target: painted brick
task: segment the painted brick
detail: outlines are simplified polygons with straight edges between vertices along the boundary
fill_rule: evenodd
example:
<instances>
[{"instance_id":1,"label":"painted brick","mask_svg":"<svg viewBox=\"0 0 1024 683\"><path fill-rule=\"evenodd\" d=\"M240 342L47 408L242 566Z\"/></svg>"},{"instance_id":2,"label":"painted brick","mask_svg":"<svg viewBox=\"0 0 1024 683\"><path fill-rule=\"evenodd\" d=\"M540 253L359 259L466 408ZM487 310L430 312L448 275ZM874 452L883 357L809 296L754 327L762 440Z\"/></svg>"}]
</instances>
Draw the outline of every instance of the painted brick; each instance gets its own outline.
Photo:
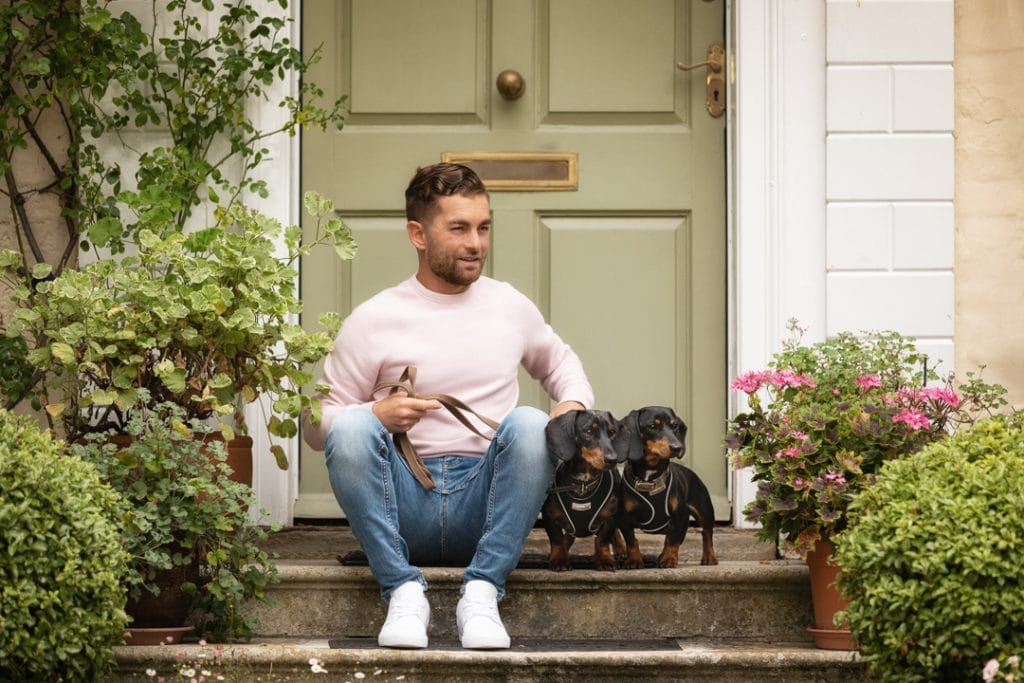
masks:
<instances>
[{"instance_id":1,"label":"painted brick","mask_svg":"<svg viewBox=\"0 0 1024 683\"><path fill-rule=\"evenodd\" d=\"M953 68L950 64L937 66L896 66L893 71L894 85L893 127L895 131L952 131L954 119Z\"/></svg>"},{"instance_id":2,"label":"painted brick","mask_svg":"<svg viewBox=\"0 0 1024 683\"><path fill-rule=\"evenodd\" d=\"M893 267L897 269L952 269L954 265L954 212L952 202L929 204L894 204L893 209Z\"/></svg>"},{"instance_id":3,"label":"painted brick","mask_svg":"<svg viewBox=\"0 0 1024 683\"><path fill-rule=\"evenodd\" d=\"M860 0L830 0L827 5L826 23L827 29L826 56L828 63L847 62L865 63L910 62L953 62L953 0L918 1Z\"/></svg>"},{"instance_id":4,"label":"painted brick","mask_svg":"<svg viewBox=\"0 0 1024 683\"><path fill-rule=\"evenodd\" d=\"M845 330L854 331L892 329L909 336L938 337L953 337L954 281L952 272L911 274L895 273L832 273L827 276L827 301L828 335Z\"/></svg>"},{"instance_id":5,"label":"painted brick","mask_svg":"<svg viewBox=\"0 0 1024 683\"><path fill-rule=\"evenodd\" d=\"M837 131L860 132L886 132L891 130L891 69L887 67L828 67L827 72L826 95L827 129L831 132Z\"/></svg>"},{"instance_id":6,"label":"painted brick","mask_svg":"<svg viewBox=\"0 0 1024 683\"><path fill-rule=\"evenodd\" d=\"M888 204L842 204L830 204L827 208L827 269L832 270L863 270L868 269L885 270L890 268L890 240L891 210Z\"/></svg>"},{"instance_id":7,"label":"painted brick","mask_svg":"<svg viewBox=\"0 0 1024 683\"><path fill-rule=\"evenodd\" d=\"M828 199L891 200L951 200L953 195L953 135L931 134L905 135L829 135L826 142L826 194Z\"/></svg>"}]
</instances>

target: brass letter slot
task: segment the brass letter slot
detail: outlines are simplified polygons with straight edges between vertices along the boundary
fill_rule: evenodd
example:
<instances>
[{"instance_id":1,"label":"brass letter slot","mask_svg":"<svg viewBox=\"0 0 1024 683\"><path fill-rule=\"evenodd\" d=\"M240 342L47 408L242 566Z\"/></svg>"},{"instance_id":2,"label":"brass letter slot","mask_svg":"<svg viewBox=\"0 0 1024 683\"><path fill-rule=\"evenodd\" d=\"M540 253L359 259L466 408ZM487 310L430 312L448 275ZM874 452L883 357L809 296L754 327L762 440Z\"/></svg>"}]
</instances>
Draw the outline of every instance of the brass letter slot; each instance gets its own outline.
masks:
<instances>
[{"instance_id":1,"label":"brass letter slot","mask_svg":"<svg viewBox=\"0 0 1024 683\"><path fill-rule=\"evenodd\" d=\"M574 191L578 189L578 159L576 153L548 152L443 152L442 161L463 164L475 170L490 191Z\"/></svg>"}]
</instances>

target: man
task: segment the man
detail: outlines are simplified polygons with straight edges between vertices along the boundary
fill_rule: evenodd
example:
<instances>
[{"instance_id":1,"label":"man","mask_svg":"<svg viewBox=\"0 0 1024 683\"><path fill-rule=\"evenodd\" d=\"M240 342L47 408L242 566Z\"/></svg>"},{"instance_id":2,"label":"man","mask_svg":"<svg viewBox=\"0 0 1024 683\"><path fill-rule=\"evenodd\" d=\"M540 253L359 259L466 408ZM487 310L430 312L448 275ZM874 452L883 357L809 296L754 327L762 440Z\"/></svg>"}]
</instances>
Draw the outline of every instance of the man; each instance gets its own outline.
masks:
<instances>
[{"instance_id":1,"label":"man","mask_svg":"<svg viewBox=\"0 0 1024 683\"><path fill-rule=\"evenodd\" d=\"M592 406L593 393L578 357L550 328L532 302L509 285L482 276L489 246L491 219L488 195L479 177L469 167L444 163L419 169L406 190L407 234L419 257L416 275L359 305L346 321L325 364L323 382L329 386L320 427L304 430L309 445L324 449L332 487L388 603L388 615L377 640L382 647L426 648L430 608L425 596L426 582L416 564L466 563L456 621L462 646L475 649L509 648L511 642L497 611L507 576L517 564L524 541L538 515L554 472L543 435L548 419L568 411ZM490 440L462 426L439 402L374 389L380 382L396 382L407 366L417 368L416 393L441 393L456 397L482 415L501 422L496 430L474 423ZM557 403L549 416L534 408L518 407L517 372L521 363ZM397 450L392 435L406 433L436 485L431 491L421 484Z\"/></svg>"}]
</instances>

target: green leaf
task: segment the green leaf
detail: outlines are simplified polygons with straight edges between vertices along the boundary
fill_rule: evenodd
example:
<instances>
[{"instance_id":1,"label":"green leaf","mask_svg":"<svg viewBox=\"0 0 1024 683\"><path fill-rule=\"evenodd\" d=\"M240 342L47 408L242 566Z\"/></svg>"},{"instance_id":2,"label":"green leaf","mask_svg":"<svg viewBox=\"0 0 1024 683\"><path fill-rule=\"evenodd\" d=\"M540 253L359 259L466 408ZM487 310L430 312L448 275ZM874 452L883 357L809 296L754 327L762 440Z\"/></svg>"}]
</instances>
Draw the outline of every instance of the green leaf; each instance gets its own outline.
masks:
<instances>
[{"instance_id":1,"label":"green leaf","mask_svg":"<svg viewBox=\"0 0 1024 683\"><path fill-rule=\"evenodd\" d=\"M113 390L96 390L87 395L93 404L103 406L113 404L118 397L118 393Z\"/></svg>"},{"instance_id":2,"label":"green leaf","mask_svg":"<svg viewBox=\"0 0 1024 683\"><path fill-rule=\"evenodd\" d=\"M176 368L170 360L164 360L157 364L155 372L170 392L177 394L184 392L186 383L186 371L182 368Z\"/></svg>"},{"instance_id":3,"label":"green leaf","mask_svg":"<svg viewBox=\"0 0 1024 683\"><path fill-rule=\"evenodd\" d=\"M277 466L282 470L287 470L289 465L287 458L283 449L280 445L273 445L270 450L275 459Z\"/></svg>"},{"instance_id":4,"label":"green leaf","mask_svg":"<svg viewBox=\"0 0 1024 683\"><path fill-rule=\"evenodd\" d=\"M119 239L124 231L123 226L119 220L113 217L106 217L98 220L92 224L87 228L87 232L89 239L94 245L102 247L109 245L112 240Z\"/></svg>"},{"instance_id":5,"label":"green leaf","mask_svg":"<svg viewBox=\"0 0 1024 683\"><path fill-rule=\"evenodd\" d=\"M209 386L213 389L220 389L232 386L233 381L232 377L224 373L218 373L209 381Z\"/></svg>"},{"instance_id":6,"label":"green leaf","mask_svg":"<svg viewBox=\"0 0 1024 683\"><path fill-rule=\"evenodd\" d=\"M75 351L70 345L62 342L59 342L51 344L50 349L52 356L63 364L68 365L75 362Z\"/></svg>"},{"instance_id":7,"label":"green leaf","mask_svg":"<svg viewBox=\"0 0 1024 683\"><path fill-rule=\"evenodd\" d=\"M313 216L319 218L333 210L333 202L320 194L311 190L304 193L304 205L308 213Z\"/></svg>"},{"instance_id":8,"label":"green leaf","mask_svg":"<svg viewBox=\"0 0 1024 683\"><path fill-rule=\"evenodd\" d=\"M81 21L92 30L99 33L112 19L110 12L104 8L88 7L82 14Z\"/></svg>"},{"instance_id":9,"label":"green leaf","mask_svg":"<svg viewBox=\"0 0 1024 683\"><path fill-rule=\"evenodd\" d=\"M32 278L39 280L44 279L50 275L52 271L52 266L47 263L39 263L34 265L32 271Z\"/></svg>"}]
</instances>

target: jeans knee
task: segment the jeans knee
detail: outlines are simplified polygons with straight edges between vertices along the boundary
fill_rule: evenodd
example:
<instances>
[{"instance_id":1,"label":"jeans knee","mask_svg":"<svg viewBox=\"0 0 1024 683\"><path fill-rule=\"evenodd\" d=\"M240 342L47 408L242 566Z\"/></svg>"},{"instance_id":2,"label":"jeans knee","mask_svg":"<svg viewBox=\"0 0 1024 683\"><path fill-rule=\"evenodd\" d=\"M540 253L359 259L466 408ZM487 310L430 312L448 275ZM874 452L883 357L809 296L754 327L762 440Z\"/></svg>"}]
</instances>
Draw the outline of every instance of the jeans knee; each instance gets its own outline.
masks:
<instances>
[{"instance_id":1,"label":"jeans knee","mask_svg":"<svg viewBox=\"0 0 1024 683\"><path fill-rule=\"evenodd\" d=\"M536 460L538 464L548 465L548 461L545 431L549 418L547 414L537 408L522 406L515 409L506 417L501 426L502 440L514 445L517 455L517 459L526 460Z\"/></svg>"},{"instance_id":2,"label":"jeans knee","mask_svg":"<svg viewBox=\"0 0 1024 683\"><path fill-rule=\"evenodd\" d=\"M329 468L350 464L359 465L387 453L383 438L385 431L377 417L370 410L351 409L338 414L332 422L326 439L325 450L325 458Z\"/></svg>"}]
</instances>

